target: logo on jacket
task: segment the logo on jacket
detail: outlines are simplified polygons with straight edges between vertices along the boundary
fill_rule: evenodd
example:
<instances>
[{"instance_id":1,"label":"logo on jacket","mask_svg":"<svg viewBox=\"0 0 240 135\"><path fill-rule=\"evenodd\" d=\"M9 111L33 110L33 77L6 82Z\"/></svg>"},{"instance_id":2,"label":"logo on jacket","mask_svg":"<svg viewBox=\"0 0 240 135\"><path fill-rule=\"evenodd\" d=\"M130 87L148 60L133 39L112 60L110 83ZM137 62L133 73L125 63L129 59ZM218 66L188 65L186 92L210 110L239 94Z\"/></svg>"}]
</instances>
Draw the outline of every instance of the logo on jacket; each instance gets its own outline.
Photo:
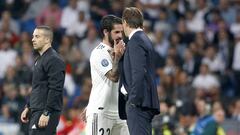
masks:
<instances>
[{"instance_id":1,"label":"logo on jacket","mask_svg":"<svg viewBox=\"0 0 240 135\"><path fill-rule=\"evenodd\" d=\"M101 63L103 67L107 67L109 64L108 60L107 59L103 59L101 62Z\"/></svg>"},{"instance_id":2,"label":"logo on jacket","mask_svg":"<svg viewBox=\"0 0 240 135\"><path fill-rule=\"evenodd\" d=\"M35 123L32 127L32 129L37 129Z\"/></svg>"}]
</instances>

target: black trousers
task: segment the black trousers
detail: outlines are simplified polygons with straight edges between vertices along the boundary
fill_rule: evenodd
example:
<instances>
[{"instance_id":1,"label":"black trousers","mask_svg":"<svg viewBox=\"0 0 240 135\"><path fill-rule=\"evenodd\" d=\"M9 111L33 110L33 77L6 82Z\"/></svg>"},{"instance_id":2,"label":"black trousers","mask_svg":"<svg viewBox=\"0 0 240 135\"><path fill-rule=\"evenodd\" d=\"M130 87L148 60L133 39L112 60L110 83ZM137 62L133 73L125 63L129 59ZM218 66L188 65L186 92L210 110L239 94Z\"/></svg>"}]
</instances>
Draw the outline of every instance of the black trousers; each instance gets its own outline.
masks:
<instances>
[{"instance_id":1,"label":"black trousers","mask_svg":"<svg viewBox=\"0 0 240 135\"><path fill-rule=\"evenodd\" d=\"M43 128L40 128L38 125L39 119L42 114L42 111L34 111L36 112L31 112L30 116L29 131L29 135L56 135L56 128L59 122L60 114L62 113L58 112L55 112L51 113L49 121L47 126Z\"/></svg>"},{"instance_id":2,"label":"black trousers","mask_svg":"<svg viewBox=\"0 0 240 135\"><path fill-rule=\"evenodd\" d=\"M235 81L236 86L234 87L236 87L235 90L235 95L238 97L240 97L240 71L234 71L234 75L235 79L236 83Z\"/></svg>"},{"instance_id":3,"label":"black trousers","mask_svg":"<svg viewBox=\"0 0 240 135\"><path fill-rule=\"evenodd\" d=\"M127 122L128 126L130 135L152 135L152 128L151 124L154 114L152 111L144 108L138 107L136 105L129 103L126 104Z\"/></svg>"}]
</instances>

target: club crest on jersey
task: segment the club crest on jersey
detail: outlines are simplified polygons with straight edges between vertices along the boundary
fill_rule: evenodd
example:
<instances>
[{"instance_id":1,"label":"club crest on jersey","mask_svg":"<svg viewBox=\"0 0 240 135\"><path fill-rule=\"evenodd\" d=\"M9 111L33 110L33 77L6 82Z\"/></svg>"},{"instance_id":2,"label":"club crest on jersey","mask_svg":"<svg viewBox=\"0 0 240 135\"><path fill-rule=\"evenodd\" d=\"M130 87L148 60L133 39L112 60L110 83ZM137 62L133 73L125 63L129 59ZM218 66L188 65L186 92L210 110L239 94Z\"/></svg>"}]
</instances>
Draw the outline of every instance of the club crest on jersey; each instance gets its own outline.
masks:
<instances>
[{"instance_id":1,"label":"club crest on jersey","mask_svg":"<svg viewBox=\"0 0 240 135\"><path fill-rule=\"evenodd\" d=\"M109 64L108 60L107 59L103 59L101 62L101 63L103 67L107 67Z\"/></svg>"}]
</instances>

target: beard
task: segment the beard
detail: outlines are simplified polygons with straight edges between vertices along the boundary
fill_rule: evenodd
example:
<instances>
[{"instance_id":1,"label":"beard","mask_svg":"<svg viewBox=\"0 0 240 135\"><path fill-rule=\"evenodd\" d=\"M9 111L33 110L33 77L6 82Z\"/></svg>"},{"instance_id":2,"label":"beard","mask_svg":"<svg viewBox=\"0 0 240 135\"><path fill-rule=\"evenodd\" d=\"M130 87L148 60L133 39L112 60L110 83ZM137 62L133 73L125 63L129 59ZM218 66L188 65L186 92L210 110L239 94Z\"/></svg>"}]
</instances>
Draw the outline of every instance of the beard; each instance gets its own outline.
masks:
<instances>
[{"instance_id":1,"label":"beard","mask_svg":"<svg viewBox=\"0 0 240 135\"><path fill-rule=\"evenodd\" d=\"M108 36L109 43L111 44L111 47L115 46L114 45L114 39L113 41L112 37L110 33Z\"/></svg>"},{"instance_id":2,"label":"beard","mask_svg":"<svg viewBox=\"0 0 240 135\"><path fill-rule=\"evenodd\" d=\"M111 47L114 47L114 41L110 33L108 36L109 43L111 44ZM116 43L117 43L121 40L120 36L119 38L115 39Z\"/></svg>"}]
</instances>

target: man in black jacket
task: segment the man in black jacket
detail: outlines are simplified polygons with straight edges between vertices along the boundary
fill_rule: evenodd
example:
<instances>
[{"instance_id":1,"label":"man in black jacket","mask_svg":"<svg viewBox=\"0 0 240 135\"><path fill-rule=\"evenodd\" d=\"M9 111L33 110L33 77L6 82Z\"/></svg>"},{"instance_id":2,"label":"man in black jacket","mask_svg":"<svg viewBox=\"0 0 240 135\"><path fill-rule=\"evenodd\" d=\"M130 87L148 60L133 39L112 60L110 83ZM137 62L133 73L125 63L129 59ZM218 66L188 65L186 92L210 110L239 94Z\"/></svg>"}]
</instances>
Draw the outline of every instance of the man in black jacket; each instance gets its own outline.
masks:
<instances>
[{"instance_id":1,"label":"man in black jacket","mask_svg":"<svg viewBox=\"0 0 240 135\"><path fill-rule=\"evenodd\" d=\"M56 128L58 124L60 115L62 109L63 101L63 88L65 76L65 64L63 61L54 49L52 49L51 45L53 38L53 33L51 29L47 26L38 26L34 31L32 40L33 44L33 48L40 54L36 60L33 69L32 90L30 95L30 99L28 103L23 111L21 115L21 120L24 124L29 122L29 135L52 135L56 134Z\"/></svg>"}]
</instances>

